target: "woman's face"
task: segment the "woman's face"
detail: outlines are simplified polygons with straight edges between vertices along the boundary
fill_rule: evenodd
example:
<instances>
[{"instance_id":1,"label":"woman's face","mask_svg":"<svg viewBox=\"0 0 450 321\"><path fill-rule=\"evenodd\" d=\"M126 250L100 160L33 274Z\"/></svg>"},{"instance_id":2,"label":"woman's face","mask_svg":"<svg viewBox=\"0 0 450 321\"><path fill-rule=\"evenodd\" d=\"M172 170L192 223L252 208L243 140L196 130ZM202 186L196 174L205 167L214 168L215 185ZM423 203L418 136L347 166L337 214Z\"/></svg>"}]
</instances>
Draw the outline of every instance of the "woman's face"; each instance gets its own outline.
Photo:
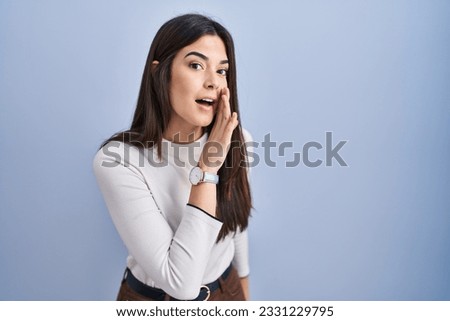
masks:
<instances>
[{"instance_id":1,"label":"woman's face","mask_svg":"<svg viewBox=\"0 0 450 321\"><path fill-rule=\"evenodd\" d=\"M217 108L221 90L227 87L226 75L229 67L225 46L221 38L215 35L204 35L195 42L181 49L174 58L171 69L170 96L170 100L172 107L172 115L165 135L172 139L175 134L180 133L180 138L187 138L190 134L194 133L194 139L199 138L203 132L202 128L209 125L212 121Z\"/></svg>"}]
</instances>

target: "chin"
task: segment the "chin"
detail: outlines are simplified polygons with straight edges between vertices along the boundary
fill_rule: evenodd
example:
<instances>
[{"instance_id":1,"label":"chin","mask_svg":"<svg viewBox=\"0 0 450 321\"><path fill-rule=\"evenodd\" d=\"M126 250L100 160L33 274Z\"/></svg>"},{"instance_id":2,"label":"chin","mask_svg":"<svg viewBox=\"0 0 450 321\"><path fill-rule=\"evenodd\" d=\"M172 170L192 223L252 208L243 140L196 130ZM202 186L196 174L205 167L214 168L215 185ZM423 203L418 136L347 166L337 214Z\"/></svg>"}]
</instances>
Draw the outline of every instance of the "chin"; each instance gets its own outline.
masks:
<instances>
[{"instance_id":1,"label":"chin","mask_svg":"<svg viewBox=\"0 0 450 321\"><path fill-rule=\"evenodd\" d=\"M196 124L196 125L201 127L205 127L209 126L212 122L213 121L213 117L209 117L207 118L199 120L201 119L199 119L197 123Z\"/></svg>"}]
</instances>

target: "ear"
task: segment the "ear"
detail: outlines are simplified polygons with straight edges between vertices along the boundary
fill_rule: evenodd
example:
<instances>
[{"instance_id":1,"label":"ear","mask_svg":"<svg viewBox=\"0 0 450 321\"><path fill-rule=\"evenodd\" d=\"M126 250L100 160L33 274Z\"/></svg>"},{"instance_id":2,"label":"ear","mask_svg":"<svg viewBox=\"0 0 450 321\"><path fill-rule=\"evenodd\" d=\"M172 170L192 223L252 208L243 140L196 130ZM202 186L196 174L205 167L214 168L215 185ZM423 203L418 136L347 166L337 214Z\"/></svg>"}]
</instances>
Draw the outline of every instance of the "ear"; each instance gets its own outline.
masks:
<instances>
[{"instance_id":1,"label":"ear","mask_svg":"<svg viewBox=\"0 0 450 321\"><path fill-rule=\"evenodd\" d=\"M151 70L152 68L152 71L154 71L156 67L159 63L159 61L155 60L152 62Z\"/></svg>"}]
</instances>

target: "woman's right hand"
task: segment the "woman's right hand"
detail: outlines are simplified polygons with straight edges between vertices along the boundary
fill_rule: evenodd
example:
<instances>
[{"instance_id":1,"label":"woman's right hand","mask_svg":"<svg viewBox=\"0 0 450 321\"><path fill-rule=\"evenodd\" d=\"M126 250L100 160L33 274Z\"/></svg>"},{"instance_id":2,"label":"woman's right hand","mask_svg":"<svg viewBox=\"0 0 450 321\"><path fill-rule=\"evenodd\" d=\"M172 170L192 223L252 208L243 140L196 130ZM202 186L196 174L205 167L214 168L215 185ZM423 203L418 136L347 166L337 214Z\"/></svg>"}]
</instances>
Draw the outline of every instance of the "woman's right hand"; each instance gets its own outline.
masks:
<instances>
[{"instance_id":1,"label":"woman's right hand","mask_svg":"<svg viewBox=\"0 0 450 321\"><path fill-rule=\"evenodd\" d=\"M229 151L231 141L232 133L239 123L237 119L237 113L233 111L232 115L229 101L230 97L230 93L228 88L223 88L220 93L220 100L217 107L215 119L215 122L209 136L201 155L199 162L199 166L205 171L213 173L217 173L223 164Z\"/></svg>"}]
</instances>

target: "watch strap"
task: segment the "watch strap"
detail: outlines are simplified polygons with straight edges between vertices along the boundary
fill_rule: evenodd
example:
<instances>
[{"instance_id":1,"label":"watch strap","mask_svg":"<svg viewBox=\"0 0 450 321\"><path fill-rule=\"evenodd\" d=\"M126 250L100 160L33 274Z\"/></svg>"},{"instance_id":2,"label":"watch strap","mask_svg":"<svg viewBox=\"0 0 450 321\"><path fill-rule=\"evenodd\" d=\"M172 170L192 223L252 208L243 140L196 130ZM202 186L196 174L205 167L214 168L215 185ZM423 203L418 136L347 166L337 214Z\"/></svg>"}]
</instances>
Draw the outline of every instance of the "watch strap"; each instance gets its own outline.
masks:
<instances>
[{"instance_id":1,"label":"watch strap","mask_svg":"<svg viewBox=\"0 0 450 321\"><path fill-rule=\"evenodd\" d=\"M216 174L211 173L207 172L203 172L203 177L202 182L212 183L214 184L218 184L219 180L219 176Z\"/></svg>"}]
</instances>

